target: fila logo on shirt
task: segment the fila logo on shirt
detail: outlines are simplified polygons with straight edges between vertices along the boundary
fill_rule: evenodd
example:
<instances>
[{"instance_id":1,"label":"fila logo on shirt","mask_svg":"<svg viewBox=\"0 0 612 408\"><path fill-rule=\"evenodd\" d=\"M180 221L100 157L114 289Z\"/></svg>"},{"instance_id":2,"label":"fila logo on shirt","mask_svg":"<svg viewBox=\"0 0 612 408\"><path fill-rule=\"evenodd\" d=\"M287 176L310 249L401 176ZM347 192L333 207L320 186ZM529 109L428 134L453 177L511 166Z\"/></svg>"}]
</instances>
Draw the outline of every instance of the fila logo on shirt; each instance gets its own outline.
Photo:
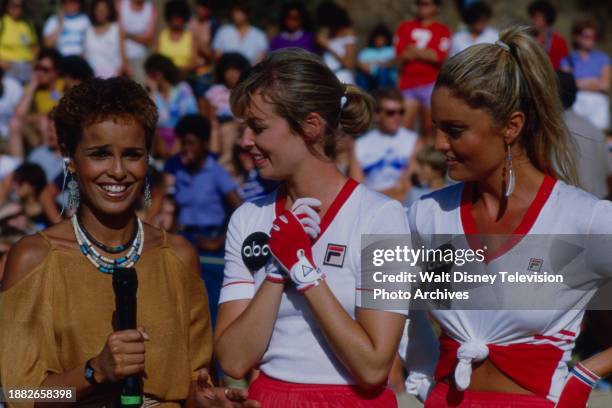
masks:
<instances>
[{"instance_id":1,"label":"fila logo on shirt","mask_svg":"<svg viewBox=\"0 0 612 408\"><path fill-rule=\"evenodd\" d=\"M543 264L543 260L542 259L534 258L530 258L528 266L528 270L534 272L540 272Z\"/></svg>"},{"instance_id":2,"label":"fila logo on shirt","mask_svg":"<svg viewBox=\"0 0 612 408\"><path fill-rule=\"evenodd\" d=\"M245 239L242 245L241 253L243 262L251 272L254 272L265 266L269 259L271 254L268 244L269 236L263 232L254 232Z\"/></svg>"},{"instance_id":3,"label":"fila logo on shirt","mask_svg":"<svg viewBox=\"0 0 612 408\"><path fill-rule=\"evenodd\" d=\"M334 266L342 268L344 262L346 250L346 246L338 244L332 244L328 244L324 259L324 265Z\"/></svg>"}]
</instances>

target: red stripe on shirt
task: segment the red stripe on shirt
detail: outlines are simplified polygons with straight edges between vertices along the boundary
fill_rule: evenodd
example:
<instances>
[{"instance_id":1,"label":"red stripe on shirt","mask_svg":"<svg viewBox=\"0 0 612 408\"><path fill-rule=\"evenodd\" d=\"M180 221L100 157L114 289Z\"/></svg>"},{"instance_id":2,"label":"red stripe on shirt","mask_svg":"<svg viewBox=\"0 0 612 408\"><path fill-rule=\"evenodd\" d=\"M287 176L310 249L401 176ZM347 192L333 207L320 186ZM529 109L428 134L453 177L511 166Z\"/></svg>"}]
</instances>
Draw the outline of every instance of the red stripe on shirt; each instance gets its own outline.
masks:
<instances>
[{"instance_id":1,"label":"red stripe on shirt","mask_svg":"<svg viewBox=\"0 0 612 408\"><path fill-rule=\"evenodd\" d=\"M225 284L221 287L226 287L231 285L240 284L254 284L254 281L253 281L241 280L243 281L238 281L230 282L226 284Z\"/></svg>"},{"instance_id":2,"label":"red stripe on shirt","mask_svg":"<svg viewBox=\"0 0 612 408\"><path fill-rule=\"evenodd\" d=\"M572 340L565 339L561 339L553 336L541 335L535 335L533 336L535 340L549 340L553 342L564 342L568 343L572 341Z\"/></svg>"}]
</instances>

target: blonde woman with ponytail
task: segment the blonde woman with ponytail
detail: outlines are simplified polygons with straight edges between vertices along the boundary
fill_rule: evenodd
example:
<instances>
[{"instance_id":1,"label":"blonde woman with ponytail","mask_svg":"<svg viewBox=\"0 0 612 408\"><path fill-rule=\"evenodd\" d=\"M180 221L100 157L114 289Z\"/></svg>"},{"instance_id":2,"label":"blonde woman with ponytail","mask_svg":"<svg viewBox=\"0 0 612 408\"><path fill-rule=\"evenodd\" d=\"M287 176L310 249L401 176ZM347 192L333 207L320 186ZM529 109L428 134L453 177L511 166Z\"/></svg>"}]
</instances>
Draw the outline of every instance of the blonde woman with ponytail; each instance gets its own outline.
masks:
<instances>
[{"instance_id":1,"label":"blonde woman with ponytail","mask_svg":"<svg viewBox=\"0 0 612 408\"><path fill-rule=\"evenodd\" d=\"M262 372L249 388L249 398L259 401L263 407L395 407L397 403L386 382L404 326L406 311L388 312L362 308L360 301L360 235L369 233L402 234L409 232L401 204L368 189L340 173L333 161L336 145L342 134L355 135L367 130L372 116L372 100L357 87L341 83L317 56L302 50L290 49L273 52L246 75L231 93L231 104L234 115L243 119L246 127L241 146L249 150L262 177L285 182L278 190L260 200L242 205L231 218L226 243L225 270L215 337L216 354L224 372L233 377L243 377L257 366Z\"/></svg>"},{"instance_id":2,"label":"blonde woman with ponytail","mask_svg":"<svg viewBox=\"0 0 612 408\"><path fill-rule=\"evenodd\" d=\"M531 36L528 29L517 27L502 32L498 43L473 46L450 58L441 69L432 95L432 114L435 131L435 147L446 155L450 178L460 182L425 196L408 210L411 234L502 234L522 237L528 234L612 234L612 205L578 189L572 144L563 120L555 75L545 53ZM575 310L432 310L431 315L441 326L440 353L435 376L436 384L426 400L425 407L554 407L584 406L590 388L582 380L610 374L612 354L605 355L594 365L579 366L569 377L567 365L585 311L576 306ZM499 240L487 250L488 271L518 271L530 273L527 265L534 259L545 270L551 271L555 249L545 252L518 240ZM585 305L594 291L585 288L563 300L573 305ZM507 283L492 287L497 298L508 299L510 287ZM412 385L424 398L426 382ZM602 280L612 276L612 270L604 269ZM567 378L567 387L559 399Z\"/></svg>"}]
</instances>

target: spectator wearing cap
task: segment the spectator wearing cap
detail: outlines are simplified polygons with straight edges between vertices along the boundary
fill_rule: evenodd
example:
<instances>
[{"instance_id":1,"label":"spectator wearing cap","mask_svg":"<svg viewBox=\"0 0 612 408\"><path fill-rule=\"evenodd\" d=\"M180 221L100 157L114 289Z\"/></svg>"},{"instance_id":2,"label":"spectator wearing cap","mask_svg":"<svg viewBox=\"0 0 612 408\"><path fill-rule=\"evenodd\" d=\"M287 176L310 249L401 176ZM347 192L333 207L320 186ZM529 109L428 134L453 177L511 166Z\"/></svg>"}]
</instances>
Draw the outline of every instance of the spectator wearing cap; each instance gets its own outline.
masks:
<instances>
[{"instance_id":1,"label":"spectator wearing cap","mask_svg":"<svg viewBox=\"0 0 612 408\"><path fill-rule=\"evenodd\" d=\"M144 84L146 76L144 68L144 63L149 53L148 48L155 38L156 23L158 16L158 10L151 0L118 0L118 7L120 26L125 36L125 50L128 66L127 70L129 75L133 79L138 82Z\"/></svg>"},{"instance_id":2,"label":"spectator wearing cap","mask_svg":"<svg viewBox=\"0 0 612 408\"><path fill-rule=\"evenodd\" d=\"M90 19L93 25L87 29L85 40L85 50L84 55L97 77L106 78L119 75L126 71L127 63L124 41L124 35L117 21L117 12L113 1L109 0L94 0L91 4Z\"/></svg>"},{"instance_id":3,"label":"spectator wearing cap","mask_svg":"<svg viewBox=\"0 0 612 408\"><path fill-rule=\"evenodd\" d=\"M573 108L577 113L585 117L598 128L605 130L610 125L609 112L609 100L608 93L610 89L611 61L608 54L595 48L599 33L598 24L592 19L584 19L575 22L572 29L574 50L561 62L561 69L572 73L577 83L578 91Z\"/></svg>"},{"instance_id":4,"label":"spectator wearing cap","mask_svg":"<svg viewBox=\"0 0 612 408\"><path fill-rule=\"evenodd\" d=\"M22 150L26 146L31 148L39 145L43 142L42 137L47 126L49 112L55 107L65 91L65 83L61 76L62 62L62 55L56 49L42 49L37 57L32 80L25 88L24 92L15 110L15 114L10 123L9 137L16 141L15 145L19 145ZM17 154L23 158L23 150Z\"/></svg>"},{"instance_id":5,"label":"spectator wearing cap","mask_svg":"<svg viewBox=\"0 0 612 408\"><path fill-rule=\"evenodd\" d=\"M600 198L604 199L609 195L607 180L611 172L608 156L605 136L602 130L593 125L589 120L572 109L577 97L578 89L576 82L571 73L557 71L560 95L564 110L564 119L577 148L576 152L578 176L581 188Z\"/></svg>"},{"instance_id":6,"label":"spectator wearing cap","mask_svg":"<svg viewBox=\"0 0 612 408\"><path fill-rule=\"evenodd\" d=\"M25 4L25 0L9 0L4 2L2 12L0 38L0 66L5 70L7 77L14 77L23 84L27 83L31 80L32 74L32 64L35 56L38 51L37 38L34 28L30 22L26 20L24 10Z\"/></svg>"},{"instance_id":7,"label":"spectator wearing cap","mask_svg":"<svg viewBox=\"0 0 612 408\"><path fill-rule=\"evenodd\" d=\"M557 70L560 66L561 61L568 55L568 48L566 40L557 32L553 28L554 24L556 20L557 12L556 8L547 0L536 0L529 5L528 12L532 24L536 31L536 37L539 43L541 44L548 55L554 69Z\"/></svg>"},{"instance_id":8,"label":"spectator wearing cap","mask_svg":"<svg viewBox=\"0 0 612 408\"><path fill-rule=\"evenodd\" d=\"M194 39L193 32L188 29L188 23L190 19L190 12L189 5L183 0L172 0L165 4L164 15L167 26L160 33L157 41L156 52L171 59L176 67L185 72L189 71L194 68L196 64L197 44Z\"/></svg>"},{"instance_id":9,"label":"spectator wearing cap","mask_svg":"<svg viewBox=\"0 0 612 408\"><path fill-rule=\"evenodd\" d=\"M486 3L478 1L470 4L466 7L462 13L462 17L465 27L453 34L451 41L451 45L450 56L454 55L471 46L476 44L487 43L495 43L499 37L499 32L489 25L492 14L492 10Z\"/></svg>"},{"instance_id":10,"label":"spectator wearing cap","mask_svg":"<svg viewBox=\"0 0 612 408\"><path fill-rule=\"evenodd\" d=\"M230 10L231 24L226 24L220 27L214 37L212 46L217 60L225 53L230 52L236 52L240 53L247 58L252 65L260 61L267 52L269 47L266 35L259 29L249 24L249 8L246 1L237 1L232 4Z\"/></svg>"},{"instance_id":11,"label":"spectator wearing cap","mask_svg":"<svg viewBox=\"0 0 612 408\"><path fill-rule=\"evenodd\" d=\"M310 30L311 23L309 14L301 2L291 2L285 4L281 10L279 22L280 33L273 38L270 43L270 50L272 51L283 48L292 47L296 47L305 49L311 52L315 52L314 36Z\"/></svg>"},{"instance_id":12,"label":"spectator wearing cap","mask_svg":"<svg viewBox=\"0 0 612 408\"><path fill-rule=\"evenodd\" d=\"M58 12L47 19L43 28L43 37L45 46L51 48L57 48L62 55L82 55L84 48L85 34L90 25L90 21L88 17L83 11L83 0L61 0L61 5Z\"/></svg>"}]
</instances>

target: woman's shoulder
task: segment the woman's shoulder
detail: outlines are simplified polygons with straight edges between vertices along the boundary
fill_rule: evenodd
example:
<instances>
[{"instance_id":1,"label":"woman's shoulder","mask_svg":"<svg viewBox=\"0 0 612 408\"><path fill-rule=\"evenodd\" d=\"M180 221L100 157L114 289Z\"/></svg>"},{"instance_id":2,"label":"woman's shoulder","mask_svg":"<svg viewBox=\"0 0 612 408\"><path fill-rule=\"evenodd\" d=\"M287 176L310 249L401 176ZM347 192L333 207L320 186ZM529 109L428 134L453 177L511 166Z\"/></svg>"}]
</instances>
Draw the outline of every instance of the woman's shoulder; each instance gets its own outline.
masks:
<instances>
[{"instance_id":1,"label":"woman's shoulder","mask_svg":"<svg viewBox=\"0 0 612 408\"><path fill-rule=\"evenodd\" d=\"M184 264L190 266L199 262L198 256L192 244L180 235L167 232L160 228L143 221L145 236L148 236L148 250L158 250L169 249L177 259Z\"/></svg>"},{"instance_id":2,"label":"woman's shoulder","mask_svg":"<svg viewBox=\"0 0 612 408\"><path fill-rule=\"evenodd\" d=\"M14 286L39 265L41 265L52 250L52 245L50 239L41 233L25 236L12 246L8 253L1 284L2 290L4 291Z\"/></svg>"},{"instance_id":3,"label":"woman's shoulder","mask_svg":"<svg viewBox=\"0 0 612 408\"><path fill-rule=\"evenodd\" d=\"M199 265L199 260L198 255L195 249L191 243L185 238L179 235L175 234L167 233L166 239L167 245L185 265L191 266L195 265Z\"/></svg>"}]
</instances>

